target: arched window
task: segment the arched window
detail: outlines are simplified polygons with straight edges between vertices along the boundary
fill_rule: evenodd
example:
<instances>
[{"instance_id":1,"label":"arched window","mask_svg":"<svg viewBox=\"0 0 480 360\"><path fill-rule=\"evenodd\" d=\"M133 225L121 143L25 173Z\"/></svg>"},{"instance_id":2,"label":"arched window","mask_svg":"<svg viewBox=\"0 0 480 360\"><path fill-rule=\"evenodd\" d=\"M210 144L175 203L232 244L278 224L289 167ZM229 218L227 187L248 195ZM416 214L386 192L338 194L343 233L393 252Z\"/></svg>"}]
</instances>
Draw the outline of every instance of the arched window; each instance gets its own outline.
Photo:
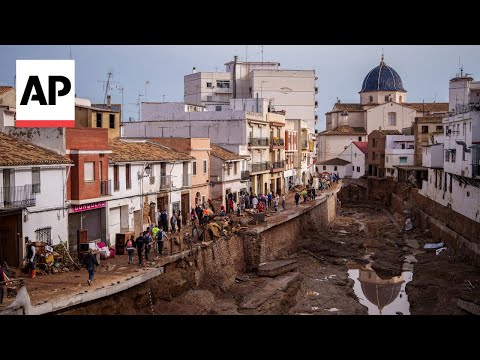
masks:
<instances>
[{"instance_id":1,"label":"arched window","mask_svg":"<svg viewBox=\"0 0 480 360\"><path fill-rule=\"evenodd\" d=\"M373 96L369 96L369 102L372 103L373 101Z\"/></svg>"},{"instance_id":2,"label":"arched window","mask_svg":"<svg viewBox=\"0 0 480 360\"><path fill-rule=\"evenodd\" d=\"M399 96L399 102L402 103L403 99L403 97L401 96Z\"/></svg>"},{"instance_id":3,"label":"arched window","mask_svg":"<svg viewBox=\"0 0 480 360\"><path fill-rule=\"evenodd\" d=\"M389 126L396 126L396 113L394 112L389 112L388 115L388 122Z\"/></svg>"}]
</instances>

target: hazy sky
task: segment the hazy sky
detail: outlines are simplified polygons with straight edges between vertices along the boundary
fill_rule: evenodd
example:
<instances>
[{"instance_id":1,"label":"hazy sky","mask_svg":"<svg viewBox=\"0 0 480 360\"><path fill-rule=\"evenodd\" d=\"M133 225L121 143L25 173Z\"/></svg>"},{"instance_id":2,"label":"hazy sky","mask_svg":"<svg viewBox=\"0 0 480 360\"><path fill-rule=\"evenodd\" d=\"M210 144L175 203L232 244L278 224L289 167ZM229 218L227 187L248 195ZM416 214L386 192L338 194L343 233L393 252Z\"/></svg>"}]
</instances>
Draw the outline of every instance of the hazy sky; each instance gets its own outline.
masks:
<instances>
[{"instance_id":1,"label":"hazy sky","mask_svg":"<svg viewBox=\"0 0 480 360\"><path fill-rule=\"evenodd\" d=\"M89 98L94 102L103 102L104 92L103 81L107 79L107 72L113 72L114 86L124 87L124 119L138 116L137 100L139 94L145 95L145 81L149 81L146 100L151 101L166 101L183 101L183 77L196 67L197 71L225 71L224 63L233 60L233 55L238 55L241 61L245 59L247 46L241 45L143 46L131 45L119 46L69 45L57 46L23 45L19 46L0 46L0 85L14 85L15 59L69 59L71 48L72 57L76 62L76 94L80 97ZM472 73L475 79L480 81L480 46L438 46L430 45L400 46L364 45L340 46L314 45L310 46L290 45L264 45L263 50L263 60L280 62L283 69L315 69L318 78L319 130L325 129L325 112L330 110L338 97L343 102L359 102L358 92L367 73L379 63L383 48L386 63L398 72L407 91L407 102L439 102L448 101L448 80L458 72L459 57L465 72ZM251 44L248 48L248 61L258 61L262 59L261 46ZM113 90L111 94L113 103L121 103L121 92Z\"/></svg>"}]
</instances>

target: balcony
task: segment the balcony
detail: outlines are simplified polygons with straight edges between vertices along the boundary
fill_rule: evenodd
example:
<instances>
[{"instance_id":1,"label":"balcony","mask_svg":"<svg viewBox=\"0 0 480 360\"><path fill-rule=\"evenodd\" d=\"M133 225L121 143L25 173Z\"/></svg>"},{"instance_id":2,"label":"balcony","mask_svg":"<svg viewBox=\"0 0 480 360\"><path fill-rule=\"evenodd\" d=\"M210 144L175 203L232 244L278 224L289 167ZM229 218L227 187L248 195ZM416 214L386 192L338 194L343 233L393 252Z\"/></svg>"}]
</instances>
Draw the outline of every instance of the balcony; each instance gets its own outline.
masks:
<instances>
[{"instance_id":1,"label":"balcony","mask_svg":"<svg viewBox=\"0 0 480 360\"><path fill-rule=\"evenodd\" d=\"M272 149L279 149L283 148L285 144L285 140L281 138L271 138L270 141L270 145Z\"/></svg>"},{"instance_id":2,"label":"balcony","mask_svg":"<svg viewBox=\"0 0 480 360\"><path fill-rule=\"evenodd\" d=\"M183 174L183 187L190 187L191 185L191 174Z\"/></svg>"},{"instance_id":3,"label":"balcony","mask_svg":"<svg viewBox=\"0 0 480 360\"><path fill-rule=\"evenodd\" d=\"M161 176L160 179L160 191L170 191L172 188L172 180L171 175L167 175L169 176Z\"/></svg>"},{"instance_id":4,"label":"balcony","mask_svg":"<svg viewBox=\"0 0 480 360\"><path fill-rule=\"evenodd\" d=\"M248 181L250 178L250 171L246 170L245 171L241 171L241 181Z\"/></svg>"},{"instance_id":5,"label":"balcony","mask_svg":"<svg viewBox=\"0 0 480 360\"><path fill-rule=\"evenodd\" d=\"M32 184L32 193L36 194L41 192L41 184Z\"/></svg>"},{"instance_id":6,"label":"balcony","mask_svg":"<svg viewBox=\"0 0 480 360\"><path fill-rule=\"evenodd\" d=\"M0 187L0 209L5 209L24 208L34 206L36 205L35 193L32 185L23 185L25 186L5 187Z\"/></svg>"},{"instance_id":7,"label":"balcony","mask_svg":"<svg viewBox=\"0 0 480 360\"><path fill-rule=\"evenodd\" d=\"M112 195L111 182L111 180L106 180L104 181L100 181L100 195L103 196Z\"/></svg>"},{"instance_id":8,"label":"balcony","mask_svg":"<svg viewBox=\"0 0 480 360\"><path fill-rule=\"evenodd\" d=\"M480 177L480 165L472 165L472 177Z\"/></svg>"},{"instance_id":9,"label":"balcony","mask_svg":"<svg viewBox=\"0 0 480 360\"><path fill-rule=\"evenodd\" d=\"M150 186L151 185L155 184L155 176L151 176L149 177L150 181L149 179L150 182Z\"/></svg>"},{"instance_id":10,"label":"balcony","mask_svg":"<svg viewBox=\"0 0 480 360\"><path fill-rule=\"evenodd\" d=\"M269 145L269 139L267 138L250 138L248 144L248 146L253 147L268 147Z\"/></svg>"},{"instance_id":11,"label":"balcony","mask_svg":"<svg viewBox=\"0 0 480 360\"><path fill-rule=\"evenodd\" d=\"M285 167L285 162L283 159L282 161L272 162L271 170L272 172L283 171Z\"/></svg>"},{"instance_id":12,"label":"balcony","mask_svg":"<svg viewBox=\"0 0 480 360\"><path fill-rule=\"evenodd\" d=\"M260 162L256 163L252 163L252 173L267 171L270 171L271 169L271 163L269 162Z\"/></svg>"}]
</instances>

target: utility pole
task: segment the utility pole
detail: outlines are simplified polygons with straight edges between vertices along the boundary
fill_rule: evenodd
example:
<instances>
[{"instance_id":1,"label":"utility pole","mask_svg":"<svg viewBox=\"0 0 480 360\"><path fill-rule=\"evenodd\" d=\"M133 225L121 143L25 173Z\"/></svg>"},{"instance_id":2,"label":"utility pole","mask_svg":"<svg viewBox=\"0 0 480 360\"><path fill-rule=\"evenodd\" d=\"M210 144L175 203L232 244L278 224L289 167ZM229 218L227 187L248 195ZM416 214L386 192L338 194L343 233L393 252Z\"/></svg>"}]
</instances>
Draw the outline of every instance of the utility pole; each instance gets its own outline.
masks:
<instances>
[{"instance_id":1,"label":"utility pole","mask_svg":"<svg viewBox=\"0 0 480 360\"><path fill-rule=\"evenodd\" d=\"M145 82L145 101L149 101L147 99L147 85L151 84L150 83L149 79L148 81L147 79Z\"/></svg>"}]
</instances>

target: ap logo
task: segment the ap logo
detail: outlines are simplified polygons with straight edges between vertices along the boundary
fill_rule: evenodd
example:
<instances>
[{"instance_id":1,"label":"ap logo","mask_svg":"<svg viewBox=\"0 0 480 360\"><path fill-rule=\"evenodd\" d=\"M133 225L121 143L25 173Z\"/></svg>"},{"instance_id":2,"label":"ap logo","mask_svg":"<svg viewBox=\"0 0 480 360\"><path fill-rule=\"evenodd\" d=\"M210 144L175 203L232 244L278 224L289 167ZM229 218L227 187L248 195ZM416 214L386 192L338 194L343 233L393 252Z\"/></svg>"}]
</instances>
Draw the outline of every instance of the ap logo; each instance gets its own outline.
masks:
<instances>
[{"instance_id":1,"label":"ap logo","mask_svg":"<svg viewBox=\"0 0 480 360\"><path fill-rule=\"evenodd\" d=\"M75 67L74 60L16 60L16 127L75 127Z\"/></svg>"}]
</instances>

